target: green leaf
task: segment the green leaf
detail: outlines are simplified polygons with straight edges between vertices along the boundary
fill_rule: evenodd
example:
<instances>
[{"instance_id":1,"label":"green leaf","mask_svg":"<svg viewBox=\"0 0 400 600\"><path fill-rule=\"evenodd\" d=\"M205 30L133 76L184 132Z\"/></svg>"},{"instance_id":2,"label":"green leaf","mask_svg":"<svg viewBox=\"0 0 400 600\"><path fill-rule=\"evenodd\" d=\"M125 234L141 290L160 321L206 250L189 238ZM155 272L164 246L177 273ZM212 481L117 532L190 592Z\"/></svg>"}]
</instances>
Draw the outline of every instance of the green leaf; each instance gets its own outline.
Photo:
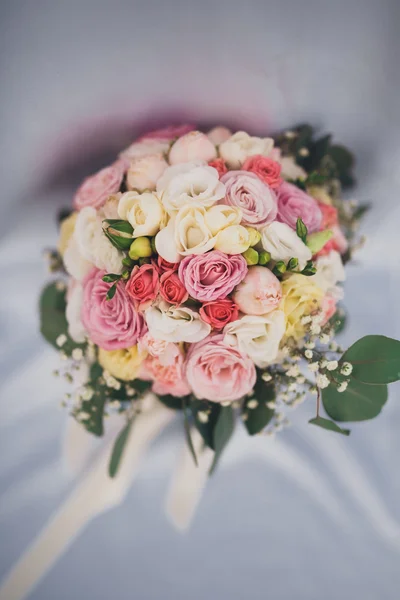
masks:
<instances>
[{"instance_id":1,"label":"green leaf","mask_svg":"<svg viewBox=\"0 0 400 600\"><path fill-rule=\"evenodd\" d=\"M362 383L354 379L350 379L347 389L343 392L338 392L334 383L322 390L322 401L326 412L333 420L341 422L361 421L375 418L381 411L387 399L387 386L373 386Z\"/></svg>"},{"instance_id":2,"label":"green leaf","mask_svg":"<svg viewBox=\"0 0 400 600\"><path fill-rule=\"evenodd\" d=\"M368 335L355 342L345 353L340 362L349 362L353 365L352 378L364 383L381 385L394 382L400 380L400 341L381 335Z\"/></svg>"},{"instance_id":3,"label":"green leaf","mask_svg":"<svg viewBox=\"0 0 400 600\"><path fill-rule=\"evenodd\" d=\"M347 316L343 308L339 307L337 311L335 313L331 318L329 322L329 324L333 329L335 334L338 334L343 331L346 325L347 321Z\"/></svg>"},{"instance_id":4,"label":"green leaf","mask_svg":"<svg viewBox=\"0 0 400 600\"><path fill-rule=\"evenodd\" d=\"M157 396L158 400L167 407L173 410L181 410L182 408L182 398L174 396L169 394L164 394L166 395L161 395Z\"/></svg>"},{"instance_id":5,"label":"green leaf","mask_svg":"<svg viewBox=\"0 0 400 600\"><path fill-rule=\"evenodd\" d=\"M186 440L194 461L195 465L198 466L198 462L191 435L189 419L187 413L188 409L187 402L187 397L182 397L182 407L184 418L184 423Z\"/></svg>"},{"instance_id":6,"label":"green leaf","mask_svg":"<svg viewBox=\"0 0 400 600\"><path fill-rule=\"evenodd\" d=\"M103 276L102 280L107 283L110 283L118 281L121 277L122 276L118 274L114 274L110 273Z\"/></svg>"},{"instance_id":7,"label":"green leaf","mask_svg":"<svg viewBox=\"0 0 400 600\"><path fill-rule=\"evenodd\" d=\"M127 221L122 220L118 219L105 219L107 220L102 221L106 223L110 226L107 228L109 232L111 230L110 229L120 233L124 233L130 235L132 235L133 231L133 228L131 224Z\"/></svg>"},{"instance_id":8,"label":"green leaf","mask_svg":"<svg viewBox=\"0 0 400 600\"><path fill-rule=\"evenodd\" d=\"M360 204L356 209L353 214L353 218L357 220L360 220L371 208L371 204L366 203L364 204Z\"/></svg>"},{"instance_id":9,"label":"green leaf","mask_svg":"<svg viewBox=\"0 0 400 600\"><path fill-rule=\"evenodd\" d=\"M106 296L106 300L108 301L112 299L115 295L117 288L117 283L114 283L109 289Z\"/></svg>"},{"instance_id":10,"label":"green leaf","mask_svg":"<svg viewBox=\"0 0 400 600\"><path fill-rule=\"evenodd\" d=\"M130 420L122 430L118 436L115 442L112 452L109 464L109 474L111 478L115 477L118 471L120 464L125 448L126 444L128 440L132 425L132 420Z\"/></svg>"},{"instance_id":11,"label":"green leaf","mask_svg":"<svg viewBox=\"0 0 400 600\"><path fill-rule=\"evenodd\" d=\"M329 419L323 418L318 416L308 421L311 424L313 424L327 430L339 433L346 436L350 435L350 430L341 428L335 423Z\"/></svg>"},{"instance_id":12,"label":"green leaf","mask_svg":"<svg viewBox=\"0 0 400 600\"><path fill-rule=\"evenodd\" d=\"M192 397L190 401L190 406L194 419L194 423L197 429L203 438L204 441L207 446L214 450L214 430L218 421L222 408L220 404L203 400L198 400ZM198 416L199 412L206 412L208 417L206 424Z\"/></svg>"},{"instance_id":13,"label":"green leaf","mask_svg":"<svg viewBox=\"0 0 400 600\"><path fill-rule=\"evenodd\" d=\"M354 166L354 156L348 149L343 146L339 145L334 145L329 148L328 154L334 162L336 167L338 177L344 187L350 186L354 183L354 179L351 172Z\"/></svg>"},{"instance_id":14,"label":"green leaf","mask_svg":"<svg viewBox=\"0 0 400 600\"><path fill-rule=\"evenodd\" d=\"M298 259L294 257L292 259L291 257L287 264L287 270L290 271L296 269L298 266Z\"/></svg>"},{"instance_id":15,"label":"green leaf","mask_svg":"<svg viewBox=\"0 0 400 600\"><path fill-rule=\"evenodd\" d=\"M274 414L274 410L266 406L267 403L275 400L275 388L273 383L268 383L259 378L254 389L254 396L246 400L241 413L246 416L244 423L247 430L250 435L256 435L266 427L271 420ZM259 405L255 408L249 408L249 403L253 400L257 400Z\"/></svg>"},{"instance_id":16,"label":"green leaf","mask_svg":"<svg viewBox=\"0 0 400 600\"><path fill-rule=\"evenodd\" d=\"M300 273L306 276L311 276L315 274L317 269L316 268L312 260L308 261L305 267Z\"/></svg>"},{"instance_id":17,"label":"green leaf","mask_svg":"<svg viewBox=\"0 0 400 600\"><path fill-rule=\"evenodd\" d=\"M217 465L221 455L225 447L233 434L235 422L235 417L234 412L231 406L221 407L221 411L214 430L214 449L215 453L213 462L211 466L209 474L211 475L214 471Z\"/></svg>"},{"instance_id":18,"label":"green leaf","mask_svg":"<svg viewBox=\"0 0 400 600\"><path fill-rule=\"evenodd\" d=\"M306 243L307 233L308 231L306 226L300 217L299 219L298 217L296 224L296 232L298 236L305 243Z\"/></svg>"},{"instance_id":19,"label":"green leaf","mask_svg":"<svg viewBox=\"0 0 400 600\"><path fill-rule=\"evenodd\" d=\"M54 347L59 351L63 351L69 357L75 348L85 349L86 344L79 344L72 340L68 333L68 325L65 314L66 306L66 301L65 297L66 291L57 289L57 284L54 282L46 286L41 295L39 304L40 320L40 330L43 337ZM60 349L56 342L60 335L65 335L67 340Z\"/></svg>"},{"instance_id":20,"label":"green leaf","mask_svg":"<svg viewBox=\"0 0 400 600\"><path fill-rule=\"evenodd\" d=\"M313 171L313 172L309 174L306 180L306 186L318 186L322 185L327 181L327 177L317 171Z\"/></svg>"}]
</instances>

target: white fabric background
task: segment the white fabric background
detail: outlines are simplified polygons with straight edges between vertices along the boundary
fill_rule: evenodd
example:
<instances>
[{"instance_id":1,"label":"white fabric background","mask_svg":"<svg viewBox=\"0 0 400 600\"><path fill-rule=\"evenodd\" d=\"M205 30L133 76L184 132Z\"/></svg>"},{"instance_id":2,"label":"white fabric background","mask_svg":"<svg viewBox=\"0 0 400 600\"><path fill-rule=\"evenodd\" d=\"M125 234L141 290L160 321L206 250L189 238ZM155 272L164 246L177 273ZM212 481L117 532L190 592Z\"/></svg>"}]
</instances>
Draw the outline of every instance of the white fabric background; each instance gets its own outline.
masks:
<instances>
[{"instance_id":1,"label":"white fabric background","mask_svg":"<svg viewBox=\"0 0 400 600\"><path fill-rule=\"evenodd\" d=\"M36 308L38 293L46 278L40 250L56 241L55 207L67 204L87 165L102 166L94 146L105 155L123 141L142 119L166 120L169 114L199 122L228 122L257 132L309 120L352 148L357 156L358 198L374 203L365 225L369 243L348 270L345 301L351 318L342 343L349 343L368 332L400 337L399 302L399 137L398 104L399 82L398 6L396 1L299 2L275 1L128 2L13 0L0 5L1 112L0 117L0 281L1 389L0 418L0 578L4 575L67 494L73 482L62 461L62 443L67 417L58 404L65 388L50 376L58 359L39 337ZM166 431L145 460L139 478L122 506L93 522L29 598L35 600L107 599L276 600L396 599L399 591L400 521L400 434L399 386L392 386L388 404L377 421L354 426L349 439L310 427L306 421L315 413L312 399L292 415L293 427L274 438L249 439L239 428L216 475L209 483L191 529L185 536L173 530L162 511L163 499L183 436L179 421Z\"/></svg>"}]
</instances>

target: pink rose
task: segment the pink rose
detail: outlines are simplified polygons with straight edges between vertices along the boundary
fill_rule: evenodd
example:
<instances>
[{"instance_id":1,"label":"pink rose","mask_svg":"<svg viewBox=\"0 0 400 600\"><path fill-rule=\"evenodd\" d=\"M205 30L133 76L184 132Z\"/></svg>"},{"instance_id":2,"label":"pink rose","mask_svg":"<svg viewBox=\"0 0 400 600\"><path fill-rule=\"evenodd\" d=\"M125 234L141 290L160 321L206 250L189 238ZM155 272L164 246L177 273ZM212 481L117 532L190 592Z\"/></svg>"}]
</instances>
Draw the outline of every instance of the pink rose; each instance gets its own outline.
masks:
<instances>
[{"instance_id":1,"label":"pink rose","mask_svg":"<svg viewBox=\"0 0 400 600\"><path fill-rule=\"evenodd\" d=\"M321 325L323 326L333 317L337 310L336 303L336 299L327 293L322 300L321 305L322 318Z\"/></svg>"},{"instance_id":2,"label":"pink rose","mask_svg":"<svg viewBox=\"0 0 400 600\"><path fill-rule=\"evenodd\" d=\"M160 293L161 297L169 303L175 305L179 305L183 303L188 299L189 295L186 289L183 284L179 278L177 273L173 271L167 271L161 276L160 281Z\"/></svg>"},{"instance_id":3,"label":"pink rose","mask_svg":"<svg viewBox=\"0 0 400 600\"><path fill-rule=\"evenodd\" d=\"M230 171L221 178L221 182L225 184L226 188L226 197L220 203L238 207L242 210L243 214L242 224L257 228L261 228L275 220L277 213L277 204L274 192L262 181L253 173L245 171Z\"/></svg>"},{"instance_id":4,"label":"pink rose","mask_svg":"<svg viewBox=\"0 0 400 600\"><path fill-rule=\"evenodd\" d=\"M198 255L189 255L182 260L179 266L179 277L187 290L192 297L201 301L211 301L225 298L246 276L248 268L245 259L240 255L228 255L216 250Z\"/></svg>"},{"instance_id":5,"label":"pink rose","mask_svg":"<svg viewBox=\"0 0 400 600\"><path fill-rule=\"evenodd\" d=\"M240 399L252 390L256 382L256 370L253 361L246 355L234 347L228 347L223 343L224 335L218 334L213 336L209 336L200 342L193 344L189 350L186 363L186 375L189 384L197 398L217 402L228 402Z\"/></svg>"},{"instance_id":6,"label":"pink rose","mask_svg":"<svg viewBox=\"0 0 400 600\"><path fill-rule=\"evenodd\" d=\"M174 126L172 125L167 127L151 131L144 134L138 139L138 142L151 139L171 141L186 134L187 133L194 130L195 128L193 125L186 124Z\"/></svg>"},{"instance_id":7,"label":"pink rose","mask_svg":"<svg viewBox=\"0 0 400 600\"><path fill-rule=\"evenodd\" d=\"M107 273L94 268L88 273L83 282L83 300L81 316L82 322L89 335L90 340L105 350L113 350L133 347L148 329L142 315L137 312L127 294L123 281L117 282L115 296L110 300L106 300L106 296L111 284L103 282L102 277Z\"/></svg>"},{"instance_id":8,"label":"pink rose","mask_svg":"<svg viewBox=\"0 0 400 600\"><path fill-rule=\"evenodd\" d=\"M219 175L220 179L224 174L228 172L228 169L223 159L221 158L217 158L209 162L207 165L216 169Z\"/></svg>"},{"instance_id":9,"label":"pink rose","mask_svg":"<svg viewBox=\"0 0 400 600\"><path fill-rule=\"evenodd\" d=\"M243 282L237 288L233 296L233 299L243 313L251 315L263 315L268 313L277 308L282 298L282 290L280 282L274 274L267 268L263 266L255 266L249 268L248 273Z\"/></svg>"},{"instance_id":10,"label":"pink rose","mask_svg":"<svg viewBox=\"0 0 400 600\"><path fill-rule=\"evenodd\" d=\"M246 171L252 172L258 176L263 182L273 189L276 189L282 182L280 175L281 171L281 167L279 163L267 157L260 155L253 155L244 162L242 169Z\"/></svg>"},{"instance_id":11,"label":"pink rose","mask_svg":"<svg viewBox=\"0 0 400 600\"><path fill-rule=\"evenodd\" d=\"M209 161L216 158L217 154L214 144L210 141L206 135L198 131L192 131L177 139L170 149L169 156L169 161L171 165L200 160Z\"/></svg>"},{"instance_id":12,"label":"pink rose","mask_svg":"<svg viewBox=\"0 0 400 600\"><path fill-rule=\"evenodd\" d=\"M321 229L331 229L334 235L317 254L317 256L328 254L331 250L335 250L342 254L346 252L348 248L348 242L339 226L338 213L336 208L330 205L319 203L319 207L321 211L322 217Z\"/></svg>"},{"instance_id":13,"label":"pink rose","mask_svg":"<svg viewBox=\"0 0 400 600\"><path fill-rule=\"evenodd\" d=\"M216 330L221 330L230 322L237 320L239 316L239 310L237 305L233 301L228 298L205 303L200 307L199 313L203 321L211 325Z\"/></svg>"},{"instance_id":14,"label":"pink rose","mask_svg":"<svg viewBox=\"0 0 400 600\"><path fill-rule=\"evenodd\" d=\"M127 172L127 187L129 191L135 189L141 192L145 190L155 190L157 181L164 172L168 165L162 154L149 155L133 159Z\"/></svg>"},{"instance_id":15,"label":"pink rose","mask_svg":"<svg viewBox=\"0 0 400 600\"><path fill-rule=\"evenodd\" d=\"M301 218L310 233L320 230L322 219L322 214L317 201L296 186L287 182L283 182L277 190L278 212L277 220L281 222L285 223L294 229L296 229L297 218Z\"/></svg>"},{"instance_id":16,"label":"pink rose","mask_svg":"<svg viewBox=\"0 0 400 600\"><path fill-rule=\"evenodd\" d=\"M158 255L156 260L152 258L152 263L155 267L160 275L168 271L177 271L179 266L179 263L172 263L164 259L159 255Z\"/></svg>"},{"instance_id":17,"label":"pink rose","mask_svg":"<svg viewBox=\"0 0 400 600\"><path fill-rule=\"evenodd\" d=\"M176 345L175 350L171 361L167 362L162 361L160 357L148 356L142 364L139 377L143 379L153 381L152 391L159 395L170 394L174 396L181 397L190 394L191 390L188 384L185 373L185 362L183 354Z\"/></svg>"},{"instance_id":18,"label":"pink rose","mask_svg":"<svg viewBox=\"0 0 400 600\"><path fill-rule=\"evenodd\" d=\"M158 273L153 264L144 264L140 267L136 265L133 269L129 280L126 285L126 291L129 296L133 300L137 310L142 311L149 307L158 295L159 287L159 278Z\"/></svg>"},{"instance_id":19,"label":"pink rose","mask_svg":"<svg viewBox=\"0 0 400 600\"><path fill-rule=\"evenodd\" d=\"M76 192L73 202L76 209L79 210L87 206L99 208L105 203L109 196L115 194L119 191L127 165L126 161L121 159L116 161L111 165L101 170L95 174L85 179Z\"/></svg>"}]
</instances>

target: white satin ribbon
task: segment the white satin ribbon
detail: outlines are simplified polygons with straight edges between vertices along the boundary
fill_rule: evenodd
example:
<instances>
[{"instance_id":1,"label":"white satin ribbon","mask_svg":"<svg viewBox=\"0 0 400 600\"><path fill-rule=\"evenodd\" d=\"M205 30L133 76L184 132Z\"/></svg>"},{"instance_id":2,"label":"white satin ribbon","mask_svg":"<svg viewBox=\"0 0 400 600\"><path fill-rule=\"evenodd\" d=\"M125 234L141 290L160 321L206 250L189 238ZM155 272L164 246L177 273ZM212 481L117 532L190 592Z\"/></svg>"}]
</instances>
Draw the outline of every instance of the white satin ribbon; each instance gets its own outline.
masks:
<instances>
[{"instance_id":1,"label":"white satin ribbon","mask_svg":"<svg viewBox=\"0 0 400 600\"><path fill-rule=\"evenodd\" d=\"M200 434L196 429L191 429L191 436L198 462L198 466L195 465L193 457L186 442L185 443L180 456L178 464L173 473L165 505L165 510L168 517L175 527L182 531L186 531L190 525L201 497L204 488L208 478L208 473L214 458L214 452L209 448L204 446L204 442Z\"/></svg>"},{"instance_id":2,"label":"white satin ribbon","mask_svg":"<svg viewBox=\"0 0 400 600\"><path fill-rule=\"evenodd\" d=\"M151 442L174 417L175 413L154 399L152 408L137 417L131 431L117 475L112 480L108 474L108 466L114 441L108 443L88 472L84 474L81 481L62 506L53 516L47 525L33 542L7 576L0 589L0 600L23 600L55 563L89 521L96 516L121 503L129 489L142 456Z\"/></svg>"}]
</instances>

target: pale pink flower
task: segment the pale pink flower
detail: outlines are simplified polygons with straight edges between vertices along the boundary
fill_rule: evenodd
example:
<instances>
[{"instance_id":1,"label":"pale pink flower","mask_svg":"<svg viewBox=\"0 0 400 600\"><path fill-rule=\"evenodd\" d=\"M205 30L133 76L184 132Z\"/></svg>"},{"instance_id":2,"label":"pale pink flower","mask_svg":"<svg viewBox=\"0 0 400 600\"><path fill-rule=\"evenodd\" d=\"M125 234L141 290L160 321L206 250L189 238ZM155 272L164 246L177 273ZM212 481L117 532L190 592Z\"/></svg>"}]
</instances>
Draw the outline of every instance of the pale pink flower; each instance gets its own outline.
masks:
<instances>
[{"instance_id":1,"label":"pale pink flower","mask_svg":"<svg viewBox=\"0 0 400 600\"><path fill-rule=\"evenodd\" d=\"M234 301L243 313L251 315L263 315L268 313L277 308L282 298L282 290L280 282L274 274L267 268L263 266L254 266L249 268L248 273L242 283L238 285L233 296Z\"/></svg>"},{"instance_id":2,"label":"pale pink flower","mask_svg":"<svg viewBox=\"0 0 400 600\"><path fill-rule=\"evenodd\" d=\"M172 146L169 153L169 161L171 165L195 161L210 161L217 157L216 148L206 135L198 131L192 131L177 139Z\"/></svg>"}]
</instances>

